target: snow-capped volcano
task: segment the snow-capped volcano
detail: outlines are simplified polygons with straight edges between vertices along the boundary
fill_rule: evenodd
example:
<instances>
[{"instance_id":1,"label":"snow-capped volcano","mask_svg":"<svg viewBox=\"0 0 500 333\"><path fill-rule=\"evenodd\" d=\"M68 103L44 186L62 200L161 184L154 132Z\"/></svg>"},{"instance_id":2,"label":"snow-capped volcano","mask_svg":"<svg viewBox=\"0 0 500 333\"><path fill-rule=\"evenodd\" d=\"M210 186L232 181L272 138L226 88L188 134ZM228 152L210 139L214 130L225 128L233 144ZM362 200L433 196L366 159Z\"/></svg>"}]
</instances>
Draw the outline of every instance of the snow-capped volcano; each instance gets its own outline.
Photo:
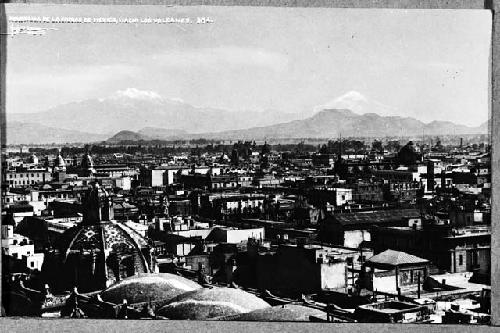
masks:
<instances>
[{"instance_id":1,"label":"snow-capped volcano","mask_svg":"<svg viewBox=\"0 0 500 333\"><path fill-rule=\"evenodd\" d=\"M162 101L163 99L157 92L151 91L140 90L135 88L128 88L124 90L119 90L117 91L113 94L106 98L111 99L121 99L125 98L132 99L152 101Z\"/></svg>"},{"instance_id":2,"label":"snow-capped volcano","mask_svg":"<svg viewBox=\"0 0 500 333\"><path fill-rule=\"evenodd\" d=\"M112 101L125 102L123 103L138 101L142 102L159 103L164 103L183 104L185 103L181 98L177 97L173 97L167 98L154 91L142 90L135 88L128 88L124 90L119 90L108 96L103 98L99 98L99 102Z\"/></svg>"},{"instance_id":3,"label":"snow-capped volcano","mask_svg":"<svg viewBox=\"0 0 500 333\"><path fill-rule=\"evenodd\" d=\"M143 90L135 88L128 88L123 90L119 90L105 97L91 99L59 105L46 111L34 113L14 114L10 115L9 120L13 121L35 123L49 127L93 133L110 135L123 130L136 131L146 128L155 128L173 130L180 130L192 133L213 132L234 129L242 129L254 126L265 126L291 120L298 119L298 115L279 112L253 111L237 112L207 107L197 107L185 102L180 97L166 97L155 91Z\"/></svg>"},{"instance_id":4,"label":"snow-capped volcano","mask_svg":"<svg viewBox=\"0 0 500 333\"><path fill-rule=\"evenodd\" d=\"M397 115L397 109L393 107L384 104L375 100L370 99L366 97L362 94L356 91L350 91L324 104L314 107L315 112L326 110L334 109L341 110L339 109L349 110L358 114L375 113L381 116L390 116Z\"/></svg>"}]
</instances>

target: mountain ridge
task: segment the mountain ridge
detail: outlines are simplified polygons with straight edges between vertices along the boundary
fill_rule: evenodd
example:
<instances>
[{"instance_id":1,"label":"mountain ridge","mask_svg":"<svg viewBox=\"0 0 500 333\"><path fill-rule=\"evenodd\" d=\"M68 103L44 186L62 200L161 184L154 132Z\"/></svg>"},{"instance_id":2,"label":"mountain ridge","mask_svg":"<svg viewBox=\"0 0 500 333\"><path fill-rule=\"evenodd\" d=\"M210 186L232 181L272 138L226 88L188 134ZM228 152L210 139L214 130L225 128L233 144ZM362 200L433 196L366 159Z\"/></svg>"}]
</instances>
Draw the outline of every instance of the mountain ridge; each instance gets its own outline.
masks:
<instances>
[{"instance_id":1,"label":"mountain ridge","mask_svg":"<svg viewBox=\"0 0 500 333\"><path fill-rule=\"evenodd\" d=\"M147 127L154 127L198 133L239 129L268 125L299 118L299 114L264 111L255 111L233 112L227 110L208 107L196 107L177 99L166 99L153 92L146 92L135 89L128 89L124 91L119 91L105 98L96 98L63 104L41 112L9 114L9 120L28 123L37 123L41 125L69 130L73 130L106 135L110 136L122 130L138 131Z\"/></svg>"},{"instance_id":2,"label":"mountain ridge","mask_svg":"<svg viewBox=\"0 0 500 333\"><path fill-rule=\"evenodd\" d=\"M21 142L23 135L30 140L36 140L36 126L46 135L37 137L43 142L50 141L49 128L56 132L56 141L64 142L87 137L88 141L109 140L116 142L121 137L130 141L149 140L168 140L201 138L228 139L302 138L322 138L335 137L339 135L349 136L382 137L386 136L459 134L480 134L489 132L488 121L476 127L461 125L448 121L434 121L426 123L411 117L395 115L396 109L376 101L371 100L356 91L351 91L321 106L315 107L316 112L309 115L267 111L245 111L237 112L207 107L195 107L178 98L165 98L154 92L130 88L125 90L120 90L104 98L96 98L64 104L39 113L23 114L9 114L7 128L15 126L19 132L12 142ZM134 133L123 133L116 137L122 131L130 131Z\"/></svg>"},{"instance_id":3,"label":"mountain ridge","mask_svg":"<svg viewBox=\"0 0 500 333\"><path fill-rule=\"evenodd\" d=\"M296 120L279 124L240 130L195 134L186 134L181 137L185 139L196 139L200 138L211 139L244 140L259 140L269 138L328 138L340 135L347 137L385 137L433 135L445 135L488 134L485 130L485 124L475 127L462 126L449 121L434 121L426 123L410 117L390 116L381 116L374 113L359 115L347 109L335 110L322 110L311 117L301 120Z\"/></svg>"}]
</instances>

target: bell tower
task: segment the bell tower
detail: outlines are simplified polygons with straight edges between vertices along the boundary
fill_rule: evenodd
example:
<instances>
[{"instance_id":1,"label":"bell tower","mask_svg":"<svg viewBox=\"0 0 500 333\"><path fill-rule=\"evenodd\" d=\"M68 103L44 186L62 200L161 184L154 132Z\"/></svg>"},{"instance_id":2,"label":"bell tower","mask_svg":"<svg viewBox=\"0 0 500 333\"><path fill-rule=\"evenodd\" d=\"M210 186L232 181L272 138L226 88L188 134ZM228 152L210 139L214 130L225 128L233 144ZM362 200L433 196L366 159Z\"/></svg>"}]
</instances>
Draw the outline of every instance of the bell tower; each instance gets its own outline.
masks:
<instances>
[{"instance_id":1,"label":"bell tower","mask_svg":"<svg viewBox=\"0 0 500 333\"><path fill-rule=\"evenodd\" d=\"M100 187L98 183L95 183L92 188L87 191L83 204L83 218L82 225L95 225L100 224L101 221L108 221L114 218L114 214L112 206L112 202L108 194L104 189Z\"/></svg>"}]
</instances>

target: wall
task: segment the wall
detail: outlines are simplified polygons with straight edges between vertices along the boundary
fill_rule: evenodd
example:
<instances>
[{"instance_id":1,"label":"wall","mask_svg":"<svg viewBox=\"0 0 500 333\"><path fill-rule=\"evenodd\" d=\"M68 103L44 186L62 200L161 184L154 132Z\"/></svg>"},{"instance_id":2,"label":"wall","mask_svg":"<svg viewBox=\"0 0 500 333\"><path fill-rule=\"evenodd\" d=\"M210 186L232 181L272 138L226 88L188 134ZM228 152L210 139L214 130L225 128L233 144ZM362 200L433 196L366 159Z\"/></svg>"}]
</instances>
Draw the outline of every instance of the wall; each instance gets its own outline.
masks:
<instances>
[{"instance_id":1,"label":"wall","mask_svg":"<svg viewBox=\"0 0 500 333\"><path fill-rule=\"evenodd\" d=\"M391 274L387 276L377 276L377 273L373 278L373 285L372 290L374 290L391 293L397 293L396 284L395 271L391 271Z\"/></svg>"},{"instance_id":2,"label":"wall","mask_svg":"<svg viewBox=\"0 0 500 333\"><path fill-rule=\"evenodd\" d=\"M5 249L6 254L14 257L21 260L22 256L28 256L34 253L34 246L35 245L32 244L28 245L10 245L6 248Z\"/></svg>"},{"instance_id":3,"label":"wall","mask_svg":"<svg viewBox=\"0 0 500 333\"><path fill-rule=\"evenodd\" d=\"M247 241L249 238L260 239L264 239L265 235L264 228L258 228L254 229L232 230L227 230L227 240L225 240L229 243L239 243L243 241Z\"/></svg>"},{"instance_id":4,"label":"wall","mask_svg":"<svg viewBox=\"0 0 500 333\"><path fill-rule=\"evenodd\" d=\"M177 235L189 238L190 237L195 237L199 236L203 238L204 239L211 233L212 229L191 229L193 230L180 231L172 232Z\"/></svg>"},{"instance_id":5,"label":"wall","mask_svg":"<svg viewBox=\"0 0 500 333\"><path fill-rule=\"evenodd\" d=\"M336 189L335 190L336 197L335 200L335 205L337 206L341 206L347 203L348 202L352 202L353 200L352 189L344 189L338 188Z\"/></svg>"},{"instance_id":6,"label":"wall","mask_svg":"<svg viewBox=\"0 0 500 333\"><path fill-rule=\"evenodd\" d=\"M198 271L199 269L200 264L204 267L205 273L207 273L211 274L211 269L210 265L209 256L208 254L204 254L202 255L198 255L186 256L185 261L186 265L190 267L190 269Z\"/></svg>"},{"instance_id":7,"label":"wall","mask_svg":"<svg viewBox=\"0 0 500 333\"><path fill-rule=\"evenodd\" d=\"M23 256L22 258L25 264L29 269L41 271L44 259L44 254L42 253L34 253L34 254L27 256Z\"/></svg>"},{"instance_id":8,"label":"wall","mask_svg":"<svg viewBox=\"0 0 500 333\"><path fill-rule=\"evenodd\" d=\"M464 248L464 250L454 250L456 251L450 253L451 257L452 268L451 266L450 268L452 271L456 273L466 272L467 270L467 252ZM462 258L462 263L460 263L460 255Z\"/></svg>"},{"instance_id":9,"label":"wall","mask_svg":"<svg viewBox=\"0 0 500 333\"><path fill-rule=\"evenodd\" d=\"M165 171L166 170L151 170L151 186L153 187L157 187L162 186L164 185L163 180L163 175Z\"/></svg>"},{"instance_id":10,"label":"wall","mask_svg":"<svg viewBox=\"0 0 500 333\"><path fill-rule=\"evenodd\" d=\"M276 254L272 255L258 255L256 270L257 286L261 289L266 289L272 292L277 291L287 294L307 293L318 292L322 288L321 265L310 261L304 255L288 256Z\"/></svg>"},{"instance_id":11,"label":"wall","mask_svg":"<svg viewBox=\"0 0 500 333\"><path fill-rule=\"evenodd\" d=\"M220 242L225 242L235 244L246 241L250 238L259 239L265 239L265 233L264 228L257 228L236 230L221 228L214 228L211 233L207 236L207 240L211 241Z\"/></svg>"},{"instance_id":12,"label":"wall","mask_svg":"<svg viewBox=\"0 0 500 333\"><path fill-rule=\"evenodd\" d=\"M194 244L186 243L181 243L176 245L176 251L175 255L180 256L184 256L188 255L195 246Z\"/></svg>"},{"instance_id":13,"label":"wall","mask_svg":"<svg viewBox=\"0 0 500 333\"><path fill-rule=\"evenodd\" d=\"M174 178L179 169L169 169L167 170L166 170L163 177L164 177L164 183L165 185L169 185L173 184L175 180Z\"/></svg>"},{"instance_id":14,"label":"wall","mask_svg":"<svg viewBox=\"0 0 500 333\"><path fill-rule=\"evenodd\" d=\"M371 236L369 231L365 230L351 230L347 231L344 231L344 241L342 245L346 247L356 248L364 241L369 241L371 240Z\"/></svg>"},{"instance_id":15,"label":"wall","mask_svg":"<svg viewBox=\"0 0 500 333\"><path fill-rule=\"evenodd\" d=\"M346 262L338 262L336 263L328 263L320 265L321 285L322 290L323 289L345 288L345 274Z\"/></svg>"}]
</instances>

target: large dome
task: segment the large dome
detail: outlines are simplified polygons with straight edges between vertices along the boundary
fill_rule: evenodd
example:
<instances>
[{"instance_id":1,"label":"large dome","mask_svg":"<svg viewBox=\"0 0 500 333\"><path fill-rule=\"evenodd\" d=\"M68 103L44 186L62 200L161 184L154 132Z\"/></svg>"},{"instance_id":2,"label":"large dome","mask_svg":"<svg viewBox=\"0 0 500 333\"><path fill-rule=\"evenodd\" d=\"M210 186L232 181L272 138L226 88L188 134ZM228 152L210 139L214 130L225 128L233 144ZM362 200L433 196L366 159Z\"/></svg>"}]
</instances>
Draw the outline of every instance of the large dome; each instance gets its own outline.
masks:
<instances>
[{"instance_id":1,"label":"large dome","mask_svg":"<svg viewBox=\"0 0 500 333\"><path fill-rule=\"evenodd\" d=\"M183 294L171 300L169 303L158 310L157 314L172 319L192 319L199 320L239 314L270 307L270 305L261 299L251 294L239 289L214 287L209 289L205 288Z\"/></svg>"},{"instance_id":2,"label":"large dome","mask_svg":"<svg viewBox=\"0 0 500 333\"><path fill-rule=\"evenodd\" d=\"M114 283L129 277L142 273L151 273L155 271L152 249L149 244L147 239L136 231L125 224L110 219L113 214L110 198L102 188L96 184L88 190L82 203L83 219L78 225L65 231L59 239L58 254L63 270L59 272L46 272L57 280L62 280L58 285L70 288L76 285L80 291L87 292L97 290L102 290Z\"/></svg>"},{"instance_id":3,"label":"large dome","mask_svg":"<svg viewBox=\"0 0 500 333\"><path fill-rule=\"evenodd\" d=\"M117 304L122 302L123 298L127 300L129 304L139 303L144 302L167 301L186 292L201 289L200 285L188 279L173 274L165 273L147 273L127 278L111 286L102 292L101 296L103 300Z\"/></svg>"},{"instance_id":4,"label":"large dome","mask_svg":"<svg viewBox=\"0 0 500 333\"><path fill-rule=\"evenodd\" d=\"M64 232L60 240L63 269L63 273L67 275L66 282L78 286L80 290L86 292L101 289L115 282L140 273L148 273L153 271L153 265L149 246L145 238L124 224L114 221L104 221L96 225L82 225L83 223Z\"/></svg>"},{"instance_id":5,"label":"large dome","mask_svg":"<svg viewBox=\"0 0 500 333\"><path fill-rule=\"evenodd\" d=\"M287 304L261 309L255 310L251 312L230 316L220 318L220 320L239 321L306 321L310 321L310 316L318 317L326 320L326 312L316 309L296 304Z\"/></svg>"}]
</instances>

